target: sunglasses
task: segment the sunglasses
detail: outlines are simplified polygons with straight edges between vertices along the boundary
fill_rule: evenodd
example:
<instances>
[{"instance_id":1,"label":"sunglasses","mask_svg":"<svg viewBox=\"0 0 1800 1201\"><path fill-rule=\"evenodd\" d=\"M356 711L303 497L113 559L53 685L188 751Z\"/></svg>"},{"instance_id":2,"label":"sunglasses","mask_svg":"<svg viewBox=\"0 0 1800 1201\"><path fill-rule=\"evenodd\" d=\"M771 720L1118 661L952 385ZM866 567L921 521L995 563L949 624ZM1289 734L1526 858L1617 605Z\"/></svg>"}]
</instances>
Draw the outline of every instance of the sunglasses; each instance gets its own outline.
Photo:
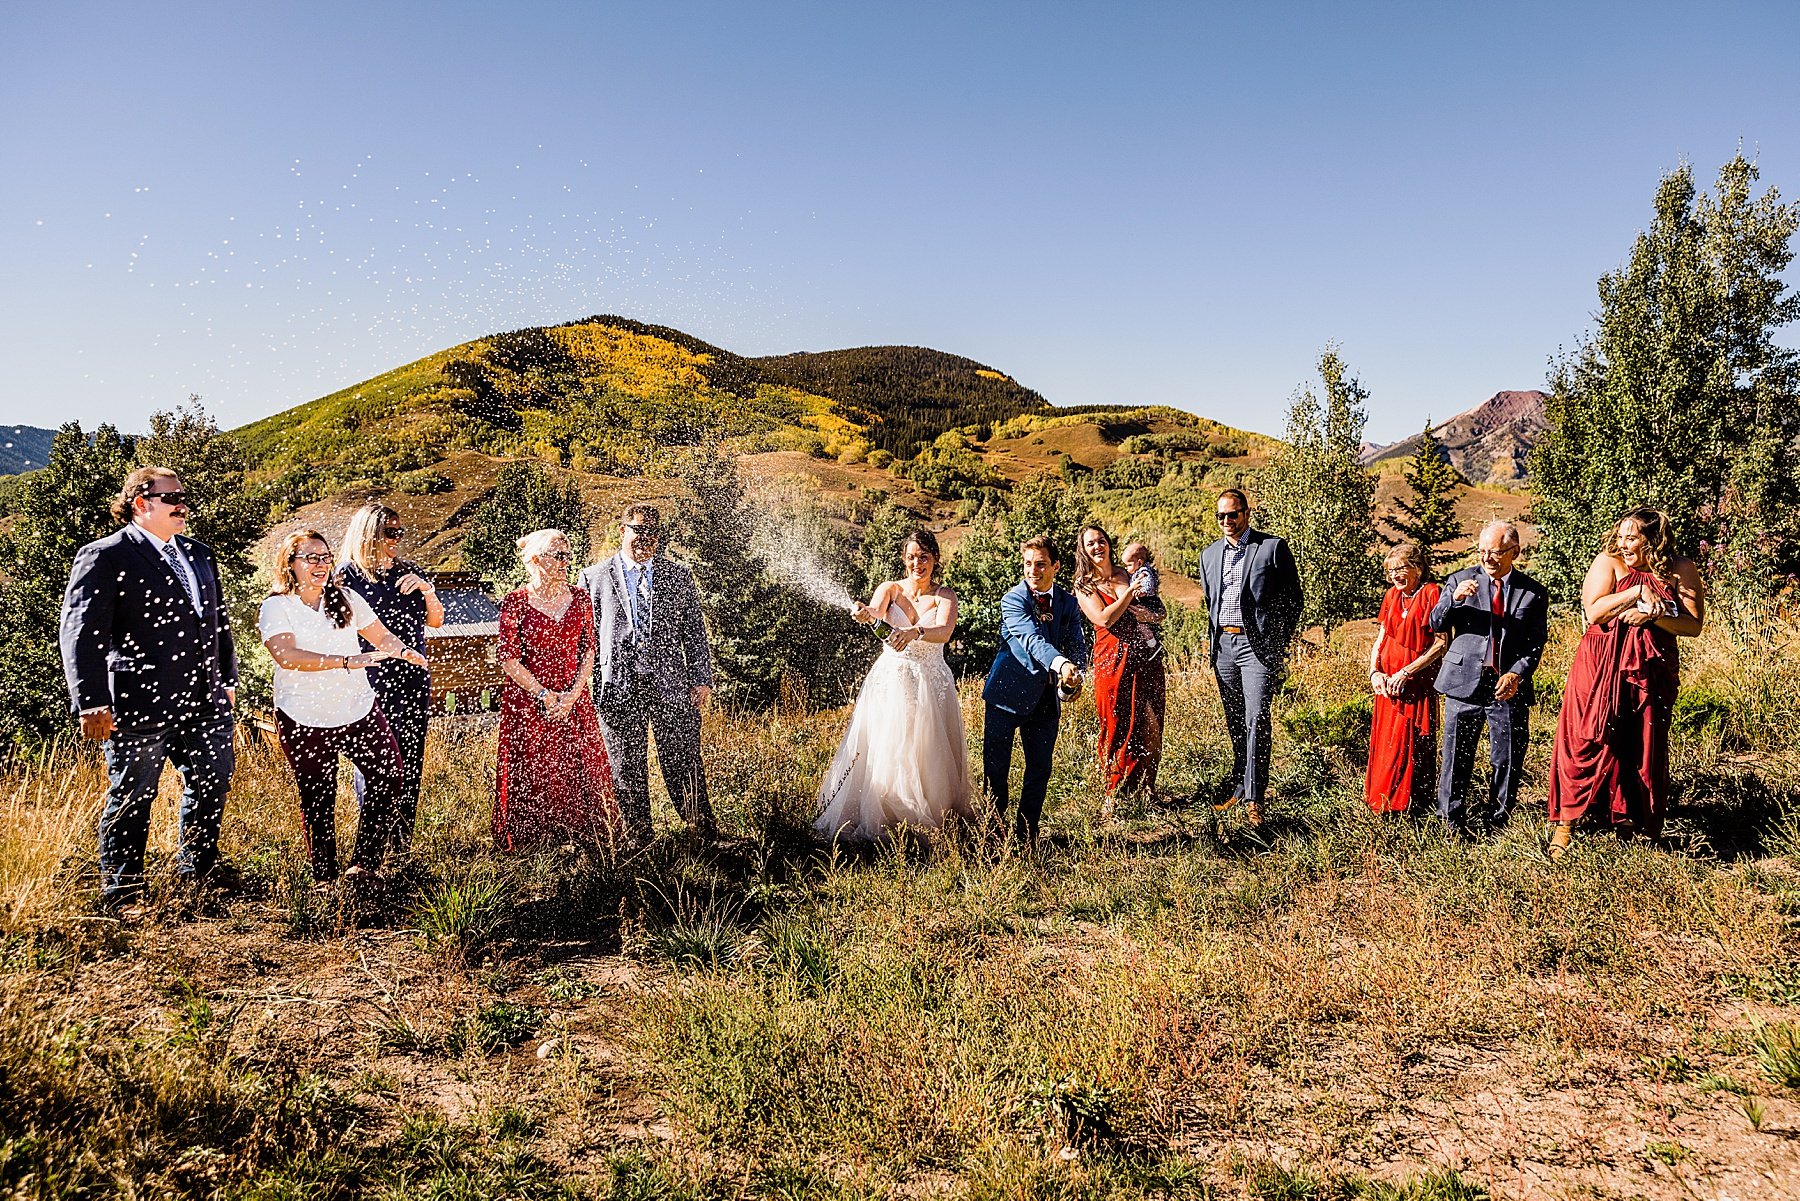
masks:
<instances>
[{"instance_id":1,"label":"sunglasses","mask_svg":"<svg viewBox=\"0 0 1800 1201\"><path fill-rule=\"evenodd\" d=\"M642 525L626 524L622 528L630 531L638 538L644 540L657 540L660 536L660 527Z\"/></svg>"},{"instance_id":2,"label":"sunglasses","mask_svg":"<svg viewBox=\"0 0 1800 1201\"><path fill-rule=\"evenodd\" d=\"M172 507L177 506L186 506L190 503L188 494L183 491L171 491L167 492L146 492L139 494L146 500L159 500Z\"/></svg>"},{"instance_id":3,"label":"sunglasses","mask_svg":"<svg viewBox=\"0 0 1800 1201\"><path fill-rule=\"evenodd\" d=\"M571 560L573 556L570 552L554 551L545 553L539 557L550 561L567 562Z\"/></svg>"},{"instance_id":4,"label":"sunglasses","mask_svg":"<svg viewBox=\"0 0 1800 1201\"><path fill-rule=\"evenodd\" d=\"M1218 511L1216 515L1218 520L1224 522L1240 518L1245 515L1245 511L1239 508L1238 510Z\"/></svg>"},{"instance_id":5,"label":"sunglasses","mask_svg":"<svg viewBox=\"0 0 1800 1201\"><path fill-rule=\"evenodd\" d=\"M333 561L333 556L328 553L297 553L292 557L292 561L303 562L315 565L330 565Z\"/></svg>"},{"instance_id":6,"label":"sunglasses","mask_svg":"<svg viewBox=\"0 0 1800 1201\"><path fill-rule=\"evenodd\" d=\"M383 538L391 540L403 538L407 532L404 527L391 527L382 527L381 534Z\"/></svg>"}]
</instances>

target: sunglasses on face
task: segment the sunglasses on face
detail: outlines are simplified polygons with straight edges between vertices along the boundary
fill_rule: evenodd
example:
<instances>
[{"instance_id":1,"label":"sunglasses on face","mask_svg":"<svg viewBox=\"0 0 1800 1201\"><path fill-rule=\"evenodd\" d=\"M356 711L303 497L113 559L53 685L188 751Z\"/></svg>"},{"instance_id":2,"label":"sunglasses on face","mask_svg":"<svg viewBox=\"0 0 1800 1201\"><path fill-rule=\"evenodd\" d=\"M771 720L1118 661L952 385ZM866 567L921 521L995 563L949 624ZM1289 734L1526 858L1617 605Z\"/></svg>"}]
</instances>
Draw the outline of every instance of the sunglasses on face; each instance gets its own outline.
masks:
<instances>
[{"instance_id":1,"label":"sunglasses on face","mask_svg":"<svg viewBox=\"0 0 1800 1201\"><path fill-rule=\"evenodd\" d=\"M292 561L306 563L312 565L328 565L332 563L334 557L328 553L297 553L292 557Z\"/></svg>"},{"instance_id":2,"label":"sunglasses on face","mask_svg":"<svg viewBox=\"0 0 1800 1201\"><path fill-rule=\"evenodd\" d=\"M381 531L382 538L390 540L396 540L404 537L408 531L403 527L384 527Z\"/></svg>"},{"instance_id":3,"label":"sunglasses on face","mask_svg":"<svg viewBox=\"0 0 1800 1201\"><path fill-rule=\"evenodd\" d=\"M639 540L656 541L660 535L659 527L641 525L625 524L622 528L632 532Z\"/></svg>"},{"instance_id":4,"label":"sunglasses on face","mask_svg":"<svg viewBox=\"0 0 1800 1201\"><path fill-rule=\"evenodd\" d=\"M546 560L566 563L572 559L572 553L565 551L553 551L544 553L540 557Z\"/></svg>"},{"instance_id":5,"label":"sunglasses on face","mask_svg":"<svg viewBox=\"0 0 1800 1201\"><path fill-rule=\"evenodd\" d=\"M188 494L180 490L165 492L147 492L140 494L145 500L159 500L170 507L181 506L186 506L190 503Z\"/></svg>"},{"instance_id":6,"label":"sunglasses on face","mask_svg":"<svg viewBox=\"0 0 1800 1201\"><path fill-rule=\"evenodd\" d=\"M1217 519L1221 522L1227 522L1235 520L1244 516L1244 511L1240 509L1236 510L1223 510L1216 512Z\"/></svg>"}]
</instances>

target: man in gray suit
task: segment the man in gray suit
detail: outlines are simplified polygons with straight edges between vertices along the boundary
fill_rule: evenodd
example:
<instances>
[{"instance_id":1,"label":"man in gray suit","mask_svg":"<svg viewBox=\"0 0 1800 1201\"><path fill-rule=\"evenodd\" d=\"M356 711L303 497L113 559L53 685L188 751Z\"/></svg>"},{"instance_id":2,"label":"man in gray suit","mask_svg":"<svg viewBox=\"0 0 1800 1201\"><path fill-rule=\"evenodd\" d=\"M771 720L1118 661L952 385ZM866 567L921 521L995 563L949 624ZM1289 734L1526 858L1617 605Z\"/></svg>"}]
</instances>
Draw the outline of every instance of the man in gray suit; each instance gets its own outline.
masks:
<instances>
[{"instance_id":1,"label":"man in gray suit","mask_svg":"<svg viewBox=\"0 0 1800 1201\"><path fill-rule=\"evenodd\" d=\"M698 593L690 569L658 553L664 538L657 508L636 502L622 514L620 552L584 570L578 581L592 600L597 619L597 661L593 676L597 707L623 817L631 837L642 843L653 835L649 790L648 757L652 730L665 786L672 802L689 824L705 838L714 835L715 822L708 798L700 747L701 709L710 698L713 674Z\"/></svg>"},{"instance_id":2,"label":"man in gray suit","mask_svg":"<svg viewBox=\"0 0 1800 1201\"><path fill-rule=\"evenodd\" d=\"M1518 530L1511 522L1497 521L1486 524L1478 538L1478 564L1448 576L1429 620L1433 631L1450 636L1450 643L1435 680L1435 689L1446 698L1437 811L1449 837L1467 837L1467 798L1482 727L1488 729L1491 773L1487 812L1481 815L1491 829L1505 825L1517 797L1528 740L1528 715L1533 696L1533 675L1547 642L1548 593L1542 584L1513 566L1521 548Z\"/></svg>"},{"instance_id":3,"label":"man in gray suit","mask_svg":"<svg viewBox=\"0 0 1800 1201\"><path fill-rule=\"evenodd\" d=\"M1303 609L1302 590L1295 562L1284 539L1250 528L1246 495L1234 487L1218 496L1216 514L1224 535L1201 552L1201 575L1208 606L1211 659L1225 711L1234 753L1233 794L1218 807L1227 808L1241 798L1245 803L1245 819L1250 826L1262 825L1273 732L1269 709L1284 673L1288 649Z\"/></svg>"}]
</instances>

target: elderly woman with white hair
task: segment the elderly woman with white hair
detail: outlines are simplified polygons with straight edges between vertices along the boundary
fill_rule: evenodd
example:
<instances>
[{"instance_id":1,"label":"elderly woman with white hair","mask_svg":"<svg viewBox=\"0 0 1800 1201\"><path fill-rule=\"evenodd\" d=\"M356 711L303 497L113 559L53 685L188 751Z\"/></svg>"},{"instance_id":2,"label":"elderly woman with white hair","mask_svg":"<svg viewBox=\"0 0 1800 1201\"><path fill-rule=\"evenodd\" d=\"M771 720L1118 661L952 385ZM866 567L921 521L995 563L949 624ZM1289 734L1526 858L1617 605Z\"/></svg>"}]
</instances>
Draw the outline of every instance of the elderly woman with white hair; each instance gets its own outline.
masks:
<instances>
[{"instance_id":1,"label":"elderly woman with white hair","mask_svg":"<svg viewBox=\"0 0 1800 1201\"><path fill-rule=\"evenodd\" d=\"M544 528L525 535L516 542L529 582L506 597L500 607L499 663L508 680L501 697L494 838L502 850L598 841L610 837L619 823L611 771L590 689L596 647L594 610L586 593L569 585L570 545L562 531Z\"/></svg>"}]
</instances>

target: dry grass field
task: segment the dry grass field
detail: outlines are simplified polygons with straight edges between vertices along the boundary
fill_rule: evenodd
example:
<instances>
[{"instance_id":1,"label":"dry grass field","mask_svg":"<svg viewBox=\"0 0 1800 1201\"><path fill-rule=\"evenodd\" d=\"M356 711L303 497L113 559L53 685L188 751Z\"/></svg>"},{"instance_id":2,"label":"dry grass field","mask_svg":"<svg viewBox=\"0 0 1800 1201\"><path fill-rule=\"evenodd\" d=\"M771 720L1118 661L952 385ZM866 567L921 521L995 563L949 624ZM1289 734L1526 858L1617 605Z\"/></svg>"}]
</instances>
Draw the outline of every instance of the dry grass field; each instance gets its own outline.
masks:
<instances>
[{"instance_id":1,"label":"dry grass field","mask_svg":"<svg viewBox=\"0 0 1800 1201\"><path fill-rule=\"evenodd\" d=\"M1587 836L1561 865L1544 859L1533 819L1472 847L1446 845L1427 826L1373 819L1362 803L1356 701L1364 644L1345 634L1296 665L1278 733L1275 804L1266 841L1208 804L1230 761L1210 677L1183 673L1173 688L1164 785L1184 800L1099 824L1091 709L1066 719L1044 847L1025 855L980 827L870 850L818 847L809 836L814 791L846 714L712 715L706 752L724 836L704 846L677 830L635 855L569 850L503 859L488 840L494 737L477 719L444 722L432 737L416 858L398 867L388 895L354 908L306 878L291 781L273 748L246 746L225 822L225 853L243 881L233 896L182 897L161 881L147 917L124 924L95 910L91 862L102 771L92 750L65 745L10 765L0 786L0 1191L18 1197L1368 1198L1768 1198L1800 1196L1800 724L1800 662L1780 613L1724 612L1688 655L1676 761L1682 799L1663 846ZM1540 811L1558 689L1549 686L1535 718L1526 817ZM1541 679L1561 680L1574 636L1565 618ZM173 833L165 795L152 843L166 857ZM980 702L967 691L973 752Z\"/></svg>"}]
</instances>

